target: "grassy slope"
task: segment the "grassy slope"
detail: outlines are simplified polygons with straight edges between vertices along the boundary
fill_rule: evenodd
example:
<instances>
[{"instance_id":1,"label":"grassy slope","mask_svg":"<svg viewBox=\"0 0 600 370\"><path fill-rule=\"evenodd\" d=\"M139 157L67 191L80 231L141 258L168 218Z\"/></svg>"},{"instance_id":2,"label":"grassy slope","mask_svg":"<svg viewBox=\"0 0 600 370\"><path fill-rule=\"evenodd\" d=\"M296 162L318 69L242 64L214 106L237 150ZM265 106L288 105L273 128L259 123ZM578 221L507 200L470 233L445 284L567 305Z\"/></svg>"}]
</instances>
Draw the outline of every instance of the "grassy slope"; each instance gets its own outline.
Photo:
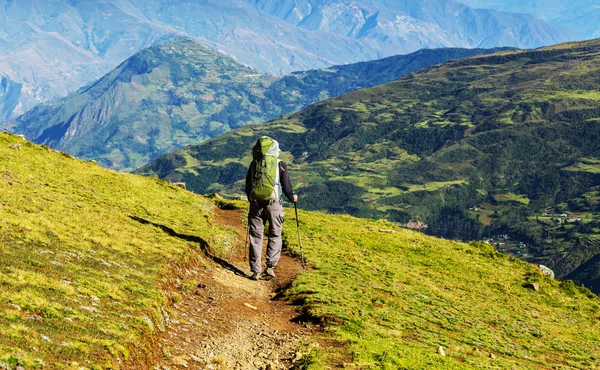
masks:
<instances>
[{"instance_id":1,"label":"grassy slope","mask_svg":"<svg viewBox=\"0 0 600 370\"><path fill-rule=\"evenodd\" d=\"M363 368L412 369L516 368L521 369L576 368L583 369L598 369L600 361L600 300L584 288L577 288L571 281L561 283L541 275L538 269L532 265L499 253L487 244L475 243L470 245L431 237L398 228L385 221L376 221L301 211L300 215L305 256L315 268L297 278L289 294L290 298L304 301L307 309L314 317L325 317L330 333L350 346L353 362ZM337 355L325 350L313 358L312 368L322 368ZM283 228L290 246L297 251L295 223L290 218ZM523 283L539 281L539 292L524 288ZM445 348L446 358L437 354L439 345Z\"/></svg>"},{"instance_id":2,"label":"grassy slope","mask_svg":"<svg viewBox=\"0 0 600 370\"><path fill-rule=\"evenodd\" d=\"M287 160L304 197L307 209L344 212L363 217L384 218L404 223L414 218L429 224L428 233L459 239L471 239L508 232L529 246L527 250L513 250L550 266L562 277L600 251L600 244L594 234L600 230L600 179L597 162L600 158L600 100L599 39L586 42L564 44L538 50L505 52L489 56L480 56L447 63L416 72L391 83L357 91L313 105L299 113L281 118L261 126L245 127L200 145L188 147L165 156L137 172L185 182L196 192L240 192L250 158L249 149L258 136L268 134L279 140L282 148L292 153ZM556 206L556 213L583 213L584 225L548 225L536 216Z\"/></svg>"},{"instance_id":3,"label":"grassy slope","mask_svg":"<svg viewBox=\"0 0 600 370\"><path fill-rule=\"evenodd\" d=\"M28 142L7 134L0 135L0 364L22 363L26 368L41 367L42 362L51 368L77 363L86 368L97 366L112 368L127 359L131 350L137 353L136 359L152 358L152 334L159 331L164 321L161 311L169 302L178 300L177 293L166 295L164 287L175 284L175 278L181 278L180 287L186 286L185 276L173 276L171 268L199 261L199 243L168 235L160 228L134 220L131 215L170 228L180 233L204 238L209 245L218 247L222 254L233 245L234 236L229 231L211 224L213 202L156 180L117 173ZM14 144L22 145L21 149L9 149Z\"/></svg>"}]
</instances>

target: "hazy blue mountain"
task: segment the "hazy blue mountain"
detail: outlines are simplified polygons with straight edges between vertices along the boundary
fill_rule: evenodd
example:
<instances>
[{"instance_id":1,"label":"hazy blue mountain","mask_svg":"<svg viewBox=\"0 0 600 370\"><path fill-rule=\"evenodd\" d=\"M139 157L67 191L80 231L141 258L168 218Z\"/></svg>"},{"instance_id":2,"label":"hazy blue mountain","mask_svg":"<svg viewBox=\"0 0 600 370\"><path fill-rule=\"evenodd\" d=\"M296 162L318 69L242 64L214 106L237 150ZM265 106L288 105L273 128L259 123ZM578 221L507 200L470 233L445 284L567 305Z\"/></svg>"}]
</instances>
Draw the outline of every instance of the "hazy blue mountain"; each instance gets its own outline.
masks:
<instances>
[{"instance_id":1,"label":"hazy blue mountain","mask_svg":"<svg viewBox=\"0 0 600 370\"><path fill-rule=\"evenodd\" d=\"M99 78L134 53L157 42L163 41L181 33L171 28L145 21L123 10L116 2L104 0L80 1L53 0L49 1L35 0L12 1L0 0L0 123L10 117L24 113L40 102L62 97L86 84Z\"/></svg>"},{"instance_id":2,"label":"hazy blue mountain","mask_svg":"<svg viewBox=\"0 0 600 370\"><path fill-rule=\"evenodd\" d=\"M590 39L600 37L600 0L578 0L574 1L552 0L459 0L462 2L477 7L492 9L501 11L531 14L543 20L556 24L561 25L577 33L580 38Z\"/></svg>"},{"instance_id":3,"label":"hazy blue mountain","mask_svg":"<svg viewBox=\"0 0 600 370\"><path fill-rule=\"evenodd\" d=\"M236 58L239 62L263 72L283 73L375 59L412 52L424 48L449 47L493 47L500 46L533 47L555 43L569 38L561 28L528 16L473 9L450 0L409 1L357 0L346 2L335 0L209 0L194 2L179 0L84 0L80 1L58 0L28 0L18 1L0 0L0 79L6 82L0 88L0 121L25 112L38 102L61 97L95 80L141 49L176 36L186 35L196 37L203 43Z\"/></svg>"},{"instance_id":4,"label":"hazy blue mountain","mask_svg":"<svg viewBox=\"0 0 600 370\"><path fill-rule=\"evenodd\" d=\"M450 60L497 51L497 49L445 49L425 50L406 55L395 56L378 60L295 73L281 77L260 73L240 64L233 59L206 47L189 38L182 38L143 50L132 57L94 84L60 101L39 105L15 121L14 130L24 134L31 140L64 150L80 157L94 159L106 166L118 169L134 169L167 152L217 136L246 124L261 122L301 109L312 103L358 89L392 81L407 73Z\"/></svg>"},{"instance_id":5,"label":"hazy blue mountain","mask_svg":"<svg viewBox=\"0 0 600 370\"><path fill-rule=\"evenodd\" d=\"M451 45L465 47L480 47L511 46L523 48L537 47L563 41L569 37L554 26L544 23L530 15L505 13L483 9L475 9L455 1L443 0L410 0L400 1L378 0L356 0L352 1L330 0L251 0L259 7L267 12L299 27L315 31L335 32L373 44L392 46L395 50L406 51L428 47L442 47Z\"/></svg>"}]
</instances>

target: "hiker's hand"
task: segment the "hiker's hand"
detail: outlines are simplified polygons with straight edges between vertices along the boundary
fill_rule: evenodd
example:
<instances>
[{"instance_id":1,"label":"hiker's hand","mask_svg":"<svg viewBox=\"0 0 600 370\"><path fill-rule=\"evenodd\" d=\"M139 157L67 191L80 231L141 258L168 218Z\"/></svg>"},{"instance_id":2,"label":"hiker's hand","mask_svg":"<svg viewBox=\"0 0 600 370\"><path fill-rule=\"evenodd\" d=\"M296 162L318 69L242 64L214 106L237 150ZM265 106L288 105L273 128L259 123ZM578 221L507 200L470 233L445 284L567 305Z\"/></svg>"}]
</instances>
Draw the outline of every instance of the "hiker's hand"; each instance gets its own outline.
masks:
<instances>
[{"instance_id":1,"label":"hiker's hand","mask_svg":"<svg viewBox=\"0 0 600 370\"><path fill-rule=\"evenodd\" d=\"M296 203L298 199L298 195L296 194L294 194L293 197L293 202Z\"/></svg>"}]
</instances>

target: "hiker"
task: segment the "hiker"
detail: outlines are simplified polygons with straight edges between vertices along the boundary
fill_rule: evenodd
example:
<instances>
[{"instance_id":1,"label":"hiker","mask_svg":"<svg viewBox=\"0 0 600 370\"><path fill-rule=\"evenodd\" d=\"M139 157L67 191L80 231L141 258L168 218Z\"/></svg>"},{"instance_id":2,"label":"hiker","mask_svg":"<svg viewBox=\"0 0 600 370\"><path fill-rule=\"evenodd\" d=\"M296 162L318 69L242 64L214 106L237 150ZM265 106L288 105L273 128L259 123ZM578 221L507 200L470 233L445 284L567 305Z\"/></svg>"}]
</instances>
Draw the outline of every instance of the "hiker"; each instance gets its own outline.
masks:
<instances>
[{"instance_id":1,"label":"hiker","mask_svg":"<svg viewBox=\"0 0 600 370\"><path fill-rule=\"evenodd\" d=\"M248 220L250 245L249 256L252 274L251 279L258 281L261 277L262 264L261 262L263 237L265 224L269 223L266 257L266 268L263 273L263 277L268 278L276 277L274 270L280 258L282 247L282 227L284 220L284 214L281 196L282 192L291 202L296 203L299 198L293 191L289 175L285 163L278 159L280 151L278 142L268 136L263 136L257 141L252 150L253 160L248 170L245 189L250 205Z\"/></svg>"}]
</instances>

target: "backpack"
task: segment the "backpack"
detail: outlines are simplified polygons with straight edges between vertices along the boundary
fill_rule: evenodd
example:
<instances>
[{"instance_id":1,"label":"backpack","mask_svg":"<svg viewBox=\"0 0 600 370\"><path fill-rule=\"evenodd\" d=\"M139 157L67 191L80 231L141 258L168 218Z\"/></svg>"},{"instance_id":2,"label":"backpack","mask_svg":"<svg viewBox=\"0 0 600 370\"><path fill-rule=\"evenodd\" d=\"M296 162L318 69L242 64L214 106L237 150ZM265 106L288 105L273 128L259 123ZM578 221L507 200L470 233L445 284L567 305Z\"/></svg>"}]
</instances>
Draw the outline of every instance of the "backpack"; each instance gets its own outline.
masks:
<instances>
[{"instance_id":1,"label":"backpack","mask_svg":"<svg viewBox=\"0 0 600 370\"><path fill-rule=\"evenodd\" d=\"M253 160L250 166L250 198L253 200L280 200L281 188L279 170L279 144L270 137L264 136L257 141L252 150Z\"/></svg>"}]
</instances>

